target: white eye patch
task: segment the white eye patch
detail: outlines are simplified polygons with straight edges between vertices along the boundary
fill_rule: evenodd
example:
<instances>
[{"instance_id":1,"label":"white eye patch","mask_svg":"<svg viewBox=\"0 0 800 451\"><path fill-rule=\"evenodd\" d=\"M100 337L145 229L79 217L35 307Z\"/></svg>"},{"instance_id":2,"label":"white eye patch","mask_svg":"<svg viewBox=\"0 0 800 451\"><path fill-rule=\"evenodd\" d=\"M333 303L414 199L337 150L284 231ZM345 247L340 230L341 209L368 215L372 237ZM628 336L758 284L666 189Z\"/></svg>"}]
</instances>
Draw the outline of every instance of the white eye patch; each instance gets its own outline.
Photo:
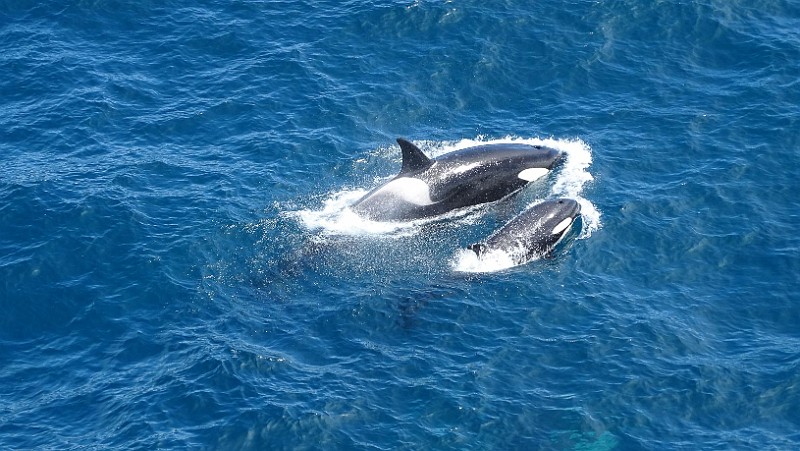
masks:
<instances>
[{"instance_id":1,"label":"white eye patch","mask_svg":"<svg viewBox=\"0 0 800 451\"><path fill-rule=\"evenodd\" d=\"M546 175L550 171L545 168L529 168L523 170L518 174L518 178L530 182L534 181Z\"/></svg>"},{"instance_id":2,"label":"white eye patch","mask_svg":"<svg viewBox=\"0 0 800 451\"><path fill-rule=\"evenodd\" d=\"M554 227L551 233L555 235L559 234L565 231L571 224L573 220L572 218L566 218Z\"/></svg>"}]
</instances>

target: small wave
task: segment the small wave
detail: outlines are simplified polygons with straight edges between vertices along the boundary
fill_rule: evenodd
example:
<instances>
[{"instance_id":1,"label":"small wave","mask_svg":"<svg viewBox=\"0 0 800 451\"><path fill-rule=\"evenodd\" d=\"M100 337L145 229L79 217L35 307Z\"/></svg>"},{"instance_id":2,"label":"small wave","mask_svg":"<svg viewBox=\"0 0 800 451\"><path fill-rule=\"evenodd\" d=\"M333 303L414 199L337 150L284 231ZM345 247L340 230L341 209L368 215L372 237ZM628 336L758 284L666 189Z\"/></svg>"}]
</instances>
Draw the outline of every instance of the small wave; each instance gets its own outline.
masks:
<instances>
[{"instance_id":1,"label":"small wave","mask_svg":"<svg viewBox=\"0 0 800 451\"><path fill-rule=\"evenodd\" d=\"M589 237L601 227L601 212L589 201L582 197L576 196L575 198L581 206L581 215L582 229L577 239L581 240Z\"/></svg>"}]
</instances>

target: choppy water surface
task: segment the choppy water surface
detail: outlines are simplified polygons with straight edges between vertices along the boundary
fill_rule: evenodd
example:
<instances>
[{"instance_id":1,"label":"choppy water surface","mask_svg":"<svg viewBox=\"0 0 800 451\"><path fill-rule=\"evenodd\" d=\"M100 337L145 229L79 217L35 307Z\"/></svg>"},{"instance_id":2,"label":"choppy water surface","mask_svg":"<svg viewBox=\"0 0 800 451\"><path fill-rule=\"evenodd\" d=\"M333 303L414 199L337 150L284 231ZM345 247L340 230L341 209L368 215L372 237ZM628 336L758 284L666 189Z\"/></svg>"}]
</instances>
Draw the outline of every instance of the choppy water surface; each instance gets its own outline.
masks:
<instances>
[{"instance_id":1,"label":"choppy water surface","mask_svg":"<svg viewBox=\"0 0 800 451\"><path fill-rule=\"evenodd\" d=\"M797 170L800 160L800 4L796 1L610 2L453 2L80 2L57 6L26 2L0 3L0 397L0 447L11 449L163 448L260 449L792 449L800 446L800 317ZM348 205L400 169L397 135L411 139L432 157L476 143L513 141L551 145L568 155L563 166L510 199L407 225L372 223L349 214ZM484 238L531 203L560 195L578 199L584 212L580 226L552 257L513 268L476 266L465 246Z\"/></svg>"}]
</instances>

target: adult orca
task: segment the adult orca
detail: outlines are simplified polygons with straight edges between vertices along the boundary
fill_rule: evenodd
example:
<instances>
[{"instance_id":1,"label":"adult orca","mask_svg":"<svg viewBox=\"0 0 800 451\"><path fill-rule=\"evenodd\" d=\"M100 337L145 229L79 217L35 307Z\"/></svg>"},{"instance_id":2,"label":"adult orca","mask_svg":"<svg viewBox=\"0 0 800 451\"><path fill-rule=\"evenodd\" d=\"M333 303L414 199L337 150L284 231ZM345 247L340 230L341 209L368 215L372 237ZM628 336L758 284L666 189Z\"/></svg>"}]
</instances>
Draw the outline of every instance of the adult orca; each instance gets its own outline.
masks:
<instances>
[{"instance_id":1,"label":"adult orca","mask_svg":"<svg viewBox=\"0 0 800 451\"><path fill-rule=\"evenodd\" d=\"M398 175L386 183L372 190L352 205L352 210L361 216L377 221L404 221L439 215L460 208L498 200L519 190L528 183L542 177L557 164L561 155L560 151L544 146L513 143L486 144L457 150L434 159L427 157L417 146L402 138L396 139L402 151L402 167Z\"/></svg>"},{"instance_id":2,"label":"adult orca","mask_svg":"<svg viewBox=\"0 0 800 451\"><path fill-rule=\"evenodd\" d=\"M547 256L556 245L567 233L580 212L580 205L576 200L563 198L544 201L533 206L515 217L491 235L483 242L470 245L469 249L473 250L480 258L487 254L500 251L508 255L516 265L525 263L536 256Z\"/></svg>"}]
</instances>

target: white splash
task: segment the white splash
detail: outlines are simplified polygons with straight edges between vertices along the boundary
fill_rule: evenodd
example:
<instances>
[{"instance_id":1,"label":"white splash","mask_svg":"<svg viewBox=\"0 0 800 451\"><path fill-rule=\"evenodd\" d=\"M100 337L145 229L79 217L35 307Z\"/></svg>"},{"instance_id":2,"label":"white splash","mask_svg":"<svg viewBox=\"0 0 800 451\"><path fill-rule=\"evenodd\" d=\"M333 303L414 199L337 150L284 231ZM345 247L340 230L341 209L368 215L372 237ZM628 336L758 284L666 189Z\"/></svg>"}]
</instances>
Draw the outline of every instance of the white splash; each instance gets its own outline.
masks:
<instances>
[{"instance_id":1,"label":"white splash","mask_svg":"<svg viewBox=\"0 0 800 451\"><path fill-rule=\"evenodd\" d=\"M459 249L454 256L450 263L452 269L457 272L474 273L496 272L506 270L519 265L520 257L524 254L524 250L520 248L519 252L508 252L496 249L491 250L484 253L479 257L474 251L467 249ZM534 257L524 263L538 259L540 257Z\"/></svg>"},{"instance_id":2,"label":"white splash","mask_svg":"<svg viewBox=\"0 0 800 451\"><path fill-rule=\"evenodd\" d=\"M407 236L413 234L413 222L382 222L374 221L361 217L351 210L350 206L365 195L369 191L363 189L359 190L346 190L334 193L323 202L322 208L317 210L309 209L290 212L285 212L286 215L297 218L308 230L321 230L324 234L333 235L390 235Z\"/></svg>"}]
</instances>

